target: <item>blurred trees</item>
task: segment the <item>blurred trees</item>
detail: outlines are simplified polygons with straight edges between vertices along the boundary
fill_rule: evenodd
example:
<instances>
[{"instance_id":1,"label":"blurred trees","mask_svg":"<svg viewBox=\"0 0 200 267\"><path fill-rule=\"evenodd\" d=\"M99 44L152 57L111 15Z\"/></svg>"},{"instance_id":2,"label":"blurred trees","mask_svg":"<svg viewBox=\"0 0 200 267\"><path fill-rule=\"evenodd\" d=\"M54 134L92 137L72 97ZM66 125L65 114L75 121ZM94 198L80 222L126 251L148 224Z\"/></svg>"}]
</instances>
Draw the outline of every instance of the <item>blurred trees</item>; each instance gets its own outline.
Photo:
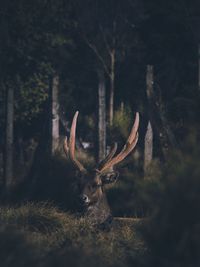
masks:
<instances>
[{"instance_id":1,"label":"blurred trees","mask_svg":"<svg viewBox=\"0 0 200 267\"><path fill-rule=\"evenodd\" d=\"M6 123L6 137L5 156L5 176L6 188L9 189L13 181L13 146L14 140L13 136L14 118L14 90L12 86L8 88L7 96L7 100Z\"/></svg>"},{"instance_id":2,"label":"blurred trees","mask_svg":"<svg viewBox=\"0 0 200 267\"><path fill-rule=\"evenodd\" d=\"M65 128L76 110L80 110L80 126L78 132L82 139L89 141L92 145L96 143L96 123L98 87L98 70L103 70L106 77L105 83L106 91L105 100L109 108L106 115L112 125L108 137L110 142L115 136L122 143L127 135L133 113L138 109L141 114L141 119L139 147L143 152L144 144L144 137L149 116L148 102L145 77L146 71L146 66L150 64L154 66L154 88L155 98L153 99L155 123L159 129L164 125L165 130L170 129L180 147L191 127L196 127L198 120L199 105L198 76L198 61L197 54L199 38L196 28L197 2L190 3L186 1L153 2L132 0L104 1L63 1L39 0L29 3L24 0L10 2L2 1L1 7L0 30L1 34L0 49L0 69L1 73L0 84L1 91L0 96L0 130L2 134L0 138L1 151L3 150L5 137L6 97L8 87L14 90L14 168L19 169L18 154L22 154L25 161L28 156L24 151L31 139L39 142L43 136L43 143L47 145L47 135L49 121L51 114L49 107L51 91L50 82L56 72L60 83L59 97L61 118L66 118L65 127L59 126L61 134L65 132ZM154 156L160 158L163 149L159 134L154 138ZM119 112L119 107L123 101L125 108L131 112ZM162 114L162 125L159 121ZM139 160L143 160L143 153Z\"/></svg>"},{"instance_id":3,"label":"blurred trees","mask_svg":"<svg viewBox=\"0 0 200 267\"><path fill-rule=\"evenodd\" d=\"M93 1L89 0L84 2L77 1L73 1L74 5L76 28L81 37L94 54L96 59L95 62L96 68L102 68L106 74L109 81L109 122L111 127L113 123L114 109L115 84L117 72L119 72L119 66L126 58L129 54L131 50L138 42L138 34L136 29L139 23L144 17L144 11L140 2L136 0L132 1L120 1L122 0L115 1L111 0L107 1L101 1L97 0Z\"/></svg>"},{"instance_id":4,"label":"blurred trees","mask_svg":"<svg viewBox=\"0 0 200 267\"><path fill-rule=\"evenodd\" d=\"M197 104L198 99L197 86L197 54L199 35L199 21L198 17L199 11L199 6L197 1L170 1L167 2L161 1L154 1L152 2L144 1L147 10L150 15L144 24L142 36L144 42L148 45L147 50L147 59L150 64L154 65L155 69L155 89L160 88L162 98L164 102L164 108L170 119L170 122L177 135L184 134L185 126L187 129L187 124L194 123L198 111Z\"/></svg>"},{"instance_id":5,"label":"blurred trees","mask_svg":"<svg viewBox=\"0 0 200 267\"><path fill-rule=\"evenodd\" d=\"M9 3L6 1L1 2L1 19L0 24L1 34L0 53L1 63L0 61L1 77L1 90L8 88L9 93L11 89L15 91L14 116L15 125L14 130L14 139L23 138L27 133L26 129L29 128L28 138L33 137L33 133L36 133L34 127L32 128L35 119L37 119L37 130L39 132L41 119L38 121L39 115L44 114L44 105L50 92L48 83L49 77L53 70L58 68L61 64L59 54L61 49L67 46L71 46L70 38L65 33L68 22L66 18L66 14L67 7L63 1L58 1L56 4L51 1L36 1L32 4L22 0ZM10 118L11 111L8 107L7 117ZM3 130L5 121L1 122L2 127L1 132ZM3 144L4 135L1 139L1 144ZM66 52L61 56L64 59ZM7 146L6 151L11 151ZM5 119L5 114L3 110L2 111ZM5 163L10 161L5 159ZM5 98L5 94L1 96ZM59 15L59 20L56 19Z\"/></svg>"},{"instance_id":6,"label":"blurred trees","mask_svg":"<svg viewBox=\"0 0 200 267\"><path fill-rule=\"evenodd\" d=\"M106 154L106 97L105 80L105 76L103 71L99 71L98 73L99 83L98 92L98 96L99 104L98 102L99 107L98 109L99 113L98 116L98 158L99 162L101 161L105 158Z\"/></svg>"},{"instance_id":7,"label":"blurred trees","mask_svg":"<svg viewBox=\"0 0 200 267\"><path fill-rule=\"evenodd\" d=\"M199 183L200 170L199 166L200 154L199 147L196 146L197 138L199 138L199 133L196 136L192 135L185 145L181 152L177 151L171 153L170 158L164 167L160 179L161 185L160 190L160 196L153 200L153 216L143 230L143 233L149 247L151 247L151 256L148 262L148 266L153 266L157 265L162 266L198 266L200 262L199 251L200 247L200 243L198 238L200 230L200 219L199 212L200 181Z\"/></svg>"},{"instance_id":8,"label":"blurred trees","mask_svg":"<svg viewBox=\"0 0 200 267\"><path fill-rule=\"evenodd\" d=\"M59 77L57 73L54 73L53 76L51 84L51 116L52 114L51 123L51 154L53 155L55 154L59 144L59 98L58 100L59 92Z\"/></svg>"}]
</instances>

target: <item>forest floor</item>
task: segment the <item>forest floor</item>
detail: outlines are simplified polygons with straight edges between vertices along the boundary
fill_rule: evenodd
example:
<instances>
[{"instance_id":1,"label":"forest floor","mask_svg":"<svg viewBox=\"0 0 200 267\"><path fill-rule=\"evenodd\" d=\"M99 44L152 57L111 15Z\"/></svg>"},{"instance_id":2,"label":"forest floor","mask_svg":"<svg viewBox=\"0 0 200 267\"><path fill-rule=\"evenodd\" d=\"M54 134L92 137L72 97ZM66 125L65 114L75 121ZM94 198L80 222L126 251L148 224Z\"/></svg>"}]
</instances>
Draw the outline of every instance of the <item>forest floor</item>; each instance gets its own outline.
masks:
<instances>
[{"instance_id":1,"label":"forest floor","mask_svg":"<svg viewBox=\"0 0 200 267\"><path fill-rule=\"evenodd\" d=\"M143 266L143 262L148 251L142 238L140 232L141 220L125 219L115 219L110 229L103 230L95 228L88 223L84 218L78 218L71 214L63 212L47 203L29 203L16 207L0 207L0 257L1 267L14 266L49 266L47 267L56 266L88 266Z\"/></svg>"}]
</instances>

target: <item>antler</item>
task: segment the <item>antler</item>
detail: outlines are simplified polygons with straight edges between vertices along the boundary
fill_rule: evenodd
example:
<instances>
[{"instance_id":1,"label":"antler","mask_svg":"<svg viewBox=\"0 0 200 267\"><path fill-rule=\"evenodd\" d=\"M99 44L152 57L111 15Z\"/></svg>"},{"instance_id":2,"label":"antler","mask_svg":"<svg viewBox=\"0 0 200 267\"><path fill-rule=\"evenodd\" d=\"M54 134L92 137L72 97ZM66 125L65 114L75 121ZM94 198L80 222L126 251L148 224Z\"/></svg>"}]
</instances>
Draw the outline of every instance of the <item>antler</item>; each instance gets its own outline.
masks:
<instances>
[{"instance_id":1,"label":"antler","mask_svg":"<svg viewBox=\"0 0 200 267\"><path fill-rule=\"evenodd\" d=\"M125 157L127 157L129 153L133 150L137 143L138 139L139 116L139 115L137 111L134 124L131 130L131 132L128 138L126 143L120 153L118 154L114 157L115 154L117 149L117 144L116 142L110 152L103 161L100 162L99 166L97 171L101 173L111 168L115 165L122 161ZM69 156L72 161L78 169L82 172L86 172L86 170L80 162L76 159L75 154L75 145L76 127L78 114L78 110L74 115L70 132L70 137L68 142L67 137L66 138L64 142L64 150L67 156Z\"/></svg>"},{"instance_id":2,"label":"antler","mask_svg":"<svg viewBox=\"0 0 200 267\"><path fill-rule=\"evenodd\" d=\"M104 166L106 162L110 161L113 157L117 150L118 145L117 144L116 142L115 142L112 147L110 151L106 157L99 163L98 168L100 169Z\"/></svg>"},{"instance_id":3,"label":"antler","mask_svg":"<svg viewBox=\"0 0 200 267\"><path fill-rule=\"evenodd\" d=\"M80 112L76 111L75 115L74 115L71 127L70 134L69 143L66 136L66 138L63 145L64 149L65 152L67 156L69 156L72 161L75 165L81 172L85 172L86 170L80 162L76 159L75 154L75 144L76 130L77 118L79 113Z\"/></svg>"},{"instance_id":4,"label":"antler","mask_svg":"<svg viewBox=\"0 0 200 267\"><path fill-rule=\"evenodd\" d=\"M126 143L120 153L114 157L113 157L116 151L116 149L112 149L110 153L105 159L103 162L103 164L100 164L99 171L99 172L103 172L111 168L115 165L122 161L125 157L127 157L129 153L133 150L137 143L138 139L138 135L139 119L139 114L137 111L135 121L130 134L128 138Z\"/></svg>"}]
</instances>

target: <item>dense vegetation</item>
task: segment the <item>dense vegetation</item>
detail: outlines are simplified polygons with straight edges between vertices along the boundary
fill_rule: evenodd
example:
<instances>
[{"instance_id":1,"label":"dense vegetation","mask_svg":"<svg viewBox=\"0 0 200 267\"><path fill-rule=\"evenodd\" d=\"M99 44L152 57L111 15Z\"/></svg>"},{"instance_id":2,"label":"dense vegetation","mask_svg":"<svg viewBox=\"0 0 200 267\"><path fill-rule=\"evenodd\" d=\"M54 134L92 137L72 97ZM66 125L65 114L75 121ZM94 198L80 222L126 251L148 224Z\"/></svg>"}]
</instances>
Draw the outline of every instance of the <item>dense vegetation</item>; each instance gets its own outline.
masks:
<instances>
[{"instance_id":1,"label":"dense vegetation","mask_svg":"<svg viewBox=\"0 0 200 267\"><path fill-rule=\"evenodd\" d=\"M200 156L199 149L190 144L191 155L175 152L171 155L171 159L165 165L162 172L157 177L154 171L156 181L151 180L145 190L138 190L142 196L144 193L152 206L151 212L152 216L145 219L134 219L130 220L124 219L114 221L110 229L99 229L89 224L87 220L76 213L70 214L57 209L52 203L44 202L33 203L27 202L26 204L10 206L2 206L0 210L1 236L1 250L0 257L2 266L25 266L28 264L31 266L39 265L37 266L63 266L67 264L70 266L81 266L85 264L92 266L96 264L99 266L131 266L134 264L137 266L199 266L199 227L200 223L199 218L199 162ZM153 184L153 191L148 188Z\"/></svg>"},{"instance_id":2,"label":"dense vegetation","mask_svg":"<svg viewBox=\"0 0 200 267\"><path fill-rule=\"evenodd\" d=\"M1 244L1 262L2 266L13 266L14 263L18 266L27 266L28 263L31 266L56 266L64 266L67 264L70 266L81 266L85 264L92 266L97 264L99 266L120 266L129 261L139 261L138 255L144 255L146 248L135 230L136 225L130 225L127 223L119 225L108 232L96 230L82 218L78 219L72 215L64 213L52 207L47 203L41 203L36 205L31 204L27 204L17 208L1 208L1 221L4 225L1 230L1 240L3 240Z\"/></svg>"}]
</instances>

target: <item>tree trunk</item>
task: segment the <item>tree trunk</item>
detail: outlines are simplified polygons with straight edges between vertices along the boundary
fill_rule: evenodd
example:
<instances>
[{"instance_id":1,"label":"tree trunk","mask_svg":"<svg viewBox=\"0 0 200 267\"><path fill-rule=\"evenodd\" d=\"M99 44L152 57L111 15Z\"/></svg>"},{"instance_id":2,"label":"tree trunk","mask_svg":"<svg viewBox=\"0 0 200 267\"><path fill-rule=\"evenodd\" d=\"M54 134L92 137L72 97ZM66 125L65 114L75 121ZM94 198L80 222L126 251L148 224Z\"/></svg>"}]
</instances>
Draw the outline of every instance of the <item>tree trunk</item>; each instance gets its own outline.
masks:
<instances>
[{"instance_id":1,"label":"tree trunk","mask_svg":"<svg viewBox=\"0 0 200 267\"><path fill-rule=\"evenodd\" d=\"M18 145L18 154L19 152L18 156L19 154L18 158L19 166L24 166L25 164L24 151L23 142L24 144L23 139L21 136L19 136L17 141Z\"/></svg>"},{"instance_id":2,"label":"tree trunk","mask_svg":"<svg viewBox=\"0 0 200 267\"><path fill-rule=\"evenodd\" d=\"M146 76L147 87L148 110L150 120L153 130L154 136L156 136L161 148L162 154L164 158L166 158L168 153L169 147L175 147L177 146L175 137L171 129L168 121L165 114L163 102L162 104L162 98L160 92L157 96L154 89L153 66L149 65L147 67L147 78Z\"/></svg>"},{"instance_id":3,"label":"tree trunk","mask_svg":"<svg viewBox=\"0 0 200 267\"><path fill-rule=\"evenodd\" d=\"M99 82L98 91L98 103L99 101L98 110L98 143L99 147L98 152L98 160L100 161L105 157L106 153L106 95L105 90L106 92L105 85L105 79L104 72L101 70L99 70L98 73Z\"/></svg>"},{"instance_id":4,"label":"tree trunk","mask_svg":"<svg viewBox=\"0 0 200 267\"><path fill-rule=\"evenodd\" d=\"M8 87L7 97L7 101L6 120L6 137L5 156L5 181L6 191L9 191L13 184L13 135L14 115L14 90L11 85L10 87Z\"/></svg>"},{"instance_id":5,"label":"tree trunk","mask_svg":"<svg viewBox=\"0 0 200 267\"><path fill-rule=\"evenodd\" d=\"M115 81L115 50L113 49L111 53L111 65L110 82L110 91L109 108L109 123L111 127L113 125L114 109L114 97Z\"/></svg>"},{"instance_id":6,"label":"tree trunk","mask_svg":"<svg viewBox=\"0 0 200 267\"><path fill-rule=\"evenodd\" d=\"M57 73L56 73L53 75L51 92L52 96L52 109L51 130L51 153L53 156L58 148L59 142L59 101L58 97L59 87L59 77Z\"/></svg>"},{"instance_id":7,"label":"tree trunk","mask_svg":"<svg viewBox=\"0 0 200 267\"><path fill-rule=\"evenodd\" d=\"M200 43L198 46L198 88L200 92Z\"/></svg>"},{"instance_id":8,"label":"tree trunk","mask_svg":"<svg viewBox=\"0 0 200 267\"><path fill-rule=\"evenodd\" d=\"M145 135L144 152L144 173L146 173L148 169L148 167L152 160L153 156L153 132L150 120L148 123L147 130Z\"/></svg>"},{"instance_id":9,"label":"tree trunk","mask_svg":"<svg viewBox=\"0 0 200 267\"><path fill-rule=\"evenodd\" d=\"M147 91L147 97L149 101L152 98L153 94L153 81L154 83L153 78L154 73L153 66L151 65L147 65L147 70L146 83L147 89L146 93Z\"/></svg>"},{"instance_id":10,"label":"tree trunk","mask_svg":"<svg viewBox=\"0 0 200 267\"><path fill-rule=\"evenodd\" d=\"M1 111L2 119L2 123L3 129L5 128L4 132L1 132L0 137L0 184L3 184L5 181L5 144L4 146L6 138L5 136L6 132L6 108L5 108L7 104L6 99L7 95L6 92L6 88L3 82L1 82L0 85L0 104L2 112Z\"/></svg>"},{"instance_id":11,"label":"tree trunk","mask_svg":"<svg viewBox=\"0 0 200 267\"><path fill-rule=\"evenodd\" d=\"M122 117L124 113L124 102L122 101L120 105L120 110Z\"/></svg>"},{"instance_id":12,"label":"tree trunk","mask_svg":"<svg viewBox=\"0 0 200 267\"><path fill-rule=\"evenodd\" d=\"M154 92L154 69L152 65L147 65L146 84L146 90L148 102L148 113L150 122L153 129L154 135L159 143L160 148L161 148L162 155L165 159L166 155L167 143L166 136L163 131L163 129L160 117L158 103L156 96Z\"/></svg>"}]
</instances>

